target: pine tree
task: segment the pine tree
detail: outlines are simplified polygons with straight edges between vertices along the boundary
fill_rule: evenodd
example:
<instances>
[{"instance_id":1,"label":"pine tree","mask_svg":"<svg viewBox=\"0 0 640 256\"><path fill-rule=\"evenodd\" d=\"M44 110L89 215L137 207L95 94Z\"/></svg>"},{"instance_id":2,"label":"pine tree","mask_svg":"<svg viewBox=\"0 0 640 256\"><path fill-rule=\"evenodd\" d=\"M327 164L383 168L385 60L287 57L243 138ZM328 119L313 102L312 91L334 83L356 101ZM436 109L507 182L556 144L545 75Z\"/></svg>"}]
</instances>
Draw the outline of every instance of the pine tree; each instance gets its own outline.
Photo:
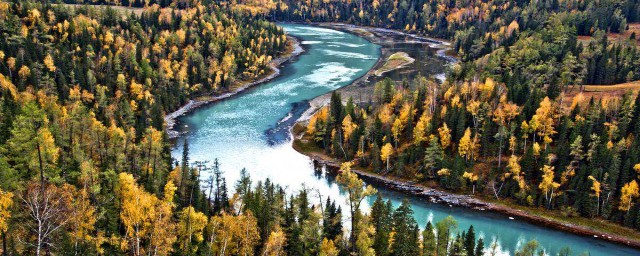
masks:
<instances>
[{"instance_id":1,"label":"pine tree","mask_svg":"<svg viewBox=\"0 0 640 256\"><path fill-rule=\"evenodd\" d=\"M426 172L425 175L428 177L435 177L435 172L441 168L441 163L443 159L444 152L440 146L440 144L435 136L432 136L431 141L430 139L429 145L425 151L424 161L424 168Z\"/></svg>"},{"instance_id":2,"label":"pine tree","mask_svg":"<svg viewBox=\"0 0 640 256\"><path fill-rule=\"evenodd\" d=\"M182 154L182 158L180 170L181 177L180 178L179 186L178 190L181 196L180 199L184 207L186 201L185 198L186 193L186 189L187 189L185 185L187 176L189 171L189 144L187 139L185 138L183 143Z\"/></svg>"},{"instance_id":3,"label":"pine tree","mask_svg":"<svg viewBox=\"0 0 640 256\"><path fill-rule=\"evenodd\" d=\"M329 121L331 130L332 129L334 129L341 130L340 123L344 118L344 113L341 96L339 93L334 91L331 95L330 106Z\"/></svg>"},{"instance_id":4,"label":"pine tree","mask_svg":"<svg viewBox=\"0 0 640 256\"><path fill-rule=\"evenodd\" d=\"M435 231L431 221L429 221L426 226L422 234L423 240L423 251L422 255L425 256L434 256L436 251L436 246L437 244Z\"/></svg>"},{"instance_id":5,"label":"pine tree","mask_svg":"<svg viewBox=\"0 0 640 256\"><path fill-rule=\"evenodd\" d=\"M324 208L323 227L323 237L324 237L330 240L333 240L342 233L342 220L341 211L340 207L336 208L335 201L331 201L328 197Z\"/></svg>"},{"instance_id":6,"label":"pine tree","mask_svg":"<svg viewBox=\"0 0 640 256\"><path fill-rule=\"evenodd\" d=\"M475 256L483 256L484 254L484 241L482 237L480 239L479 237L475 250Z\"/></svg>"},{"instance_id":7,"label":"pine tree","mask_svg":"<svg viewBox=\"0 0 640 256\"><path fill-rule=\"evenodd\" d=\"M304 252L302 247L302 243L300 239L301 229L296 220L295 205L295 201L292 195L289 200L289 206L285 208L284 219L284 223L283 227L286 231L286 242L285 251L293 255L303 255Z\"/></svg>"},{"instance_id":8,"label":"pine tree","mask_svg":"<svg viewBox=\"0 0 640 256\"><path fill-rule=\"evenodd\" d=\"M420 251L419 252L418 229L417 224L413 216L413 210L411 209L411 205L408 199L404 199L401 205L397 208L393 214L393 226L395 234L391 247L392 255L398 256L411 255L419 255Z\"/></svg>"},{"instance_id":9,"label":"pine tree","mask_svg":"<svg viewBox=\"0 0 640 256\"><path fill-rule=\"evenodd\" d=\"M465 251L466 249L467 256L474 256L474 250L476 246L475 235L475 233L473 225L471 225L466 233L466 237L464 239L465 244L464 245Z\"/></svg>"},{"instance_id":10,"label":"pine tree","mask_svg":"<svg viewBox=\"0 0 640 256\"><path fill-rule=\"evenodd\" d=\"M386 204L383 200L381 194L378 195L372 206L371 211L371 221L375 229L373 248L377 255L385 256L389 254L389 244L392 221L391 214L392 208L390 200Z\"/></svg>"}]
</instances>

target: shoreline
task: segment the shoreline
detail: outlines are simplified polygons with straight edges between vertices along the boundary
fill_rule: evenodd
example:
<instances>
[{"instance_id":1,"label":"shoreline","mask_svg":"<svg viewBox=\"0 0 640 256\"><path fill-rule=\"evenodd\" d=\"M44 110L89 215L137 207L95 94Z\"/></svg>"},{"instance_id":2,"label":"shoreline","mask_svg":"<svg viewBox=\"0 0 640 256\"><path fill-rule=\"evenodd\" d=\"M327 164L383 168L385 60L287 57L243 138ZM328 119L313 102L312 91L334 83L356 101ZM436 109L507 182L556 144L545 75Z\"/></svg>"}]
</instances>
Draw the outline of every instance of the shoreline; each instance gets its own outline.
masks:
<instances>
[{"instance_id":1,"label":"shoreline","mask_svg":"<svg viewBox=\"0 0 640 256\"><path fill-rule=\"evenodd\" d=\"M470 195L458 194L429 187L396 177L387 177L361 170L352 169L356 174L369 183L374 183L399 192L427 199L429 202L458 207L463 207L474 210L495 212L511 219L516 219L540 226L585 237L588 237L638 249L640 249L640 240L634 239L596 230L589 227L535 215L520 209L513 208L506 205L492 202ZM371 76L375 76L375 72L384 64L386 59L393 53L388 50L389 42L384 42L377 36L370 31L381 31L385 33L394 33L414 38L427 40L431 47L437 49L437 56L446 59L450 65L460 61L446 52L450 50L450 42L415 35L394 30L350 25L339 23L304 23L337 30L354 34L380 46L381 55L375 65L364 75L358 78L348 85L333 91L343 92L363 86ZM335 172L340 166L340 161L318 152L307 152L296 145L302 138L304 133L296 133L294 128L298 124L306 122L321 107L328 105L332 91L328 93L309 100L309 107L300 117L290 129L291 145L296 151L310 158L314 164L320 164L332 168ZM434 47L433 42L439 43L441 47ZM369 33L363 35L362 31Z\"/></svg>"},{"instance_id":2,"label":"shoreline","mask_svg":"<svg viewBox=\"0 0 640 256\"><path fill-rule=\"evenodd\" d=\"M455 63L457 59L445 53L451 49L451 43L445 40L421 36L396 30L372 27L359 26L341 23L324 22L300 23L296 24L307 24L353 34L362 38L376 45L380 46L380 55L377 61L368 72L354 80L349 85L333 90L343 94L343 99L346 99L345 94L352 94L355 103L367 102L367 99L362 98L363 94L360 90L364 90L368 87L372 88L373 84L369 84L369 78L385 76L377 76L376 71L383 67L390 56L397 52L392 52L392 48L396 43L426 44L435 49L437 57L445 59L450 64ZM296 122L300 122L308 120L317 110L329 104L332 91L309 100L309 108L300 116ZM413 41L399 41L392 36L411 37ZM386 73L408 66L404 65L385 72ZM444 74L438 74L435 78L444 77Z\"/></svg>"},{"instance_id":3,"label":"shoreline","mask_svg":"<svg viewBox=\"0 0 640 256\"><path fill-rule=\"evenodd\" d=\"M251 82L246 82L240 86L231 90L215 96L211 95L203 97L203 99L192 99L175 111L164 116L165 130L169 137L169 139L174 139L184 134L184 132L180 132L175 128L179 118L205 105L235 96L257 85L273 80L281 74L280 66L300 55L305 51L301 44L301 40L293 36L287 35L288 40L292 42L290 50L279 57L272 60L269 64L271 70L270 74Z\"/></svg>"},{"instance_id":4,"label":"shoreline","mask_svg":"<svg viewBox=\"0 0 640 256\"><path fill-rule=\"evenodd\" d=\"M396 191L426 199L430 202L443 205L447 205L451 207L462 207L473 210L494 212L509 218L511 220L515 220L527 222L539 226L547 227L552 229L577 235L602 240L629 247L640 249L640 241L605 232L599 231L580 225L569 223L534 215L523 210L512 208L506 205L493 203L470 195L451 193L435 188L433 188L397 177L390 177L352 168L351 170L368 183L372 183ZM314 164L319 164L332 169L335 174L340 167L341 162L334 159L322 153L314 152L306 152L295 145L294 141L291 146L298 152L310 158ZM293 136L297 138L302 135Z\"/></svg>"}]
</instances>

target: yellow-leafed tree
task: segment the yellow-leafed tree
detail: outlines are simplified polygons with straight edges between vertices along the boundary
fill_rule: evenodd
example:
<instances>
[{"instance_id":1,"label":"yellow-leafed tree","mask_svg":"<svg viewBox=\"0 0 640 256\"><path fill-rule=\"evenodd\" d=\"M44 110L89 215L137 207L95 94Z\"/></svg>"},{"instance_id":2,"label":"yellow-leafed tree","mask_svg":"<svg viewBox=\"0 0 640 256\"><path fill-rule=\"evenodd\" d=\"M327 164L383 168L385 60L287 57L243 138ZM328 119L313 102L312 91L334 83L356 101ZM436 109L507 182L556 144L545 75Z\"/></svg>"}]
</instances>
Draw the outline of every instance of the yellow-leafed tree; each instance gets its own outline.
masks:
<instances>
[{"instance_id":1,"label":"yellow-leafed tree","mask_svg":"<svg viewBox=\"0 0 640 256\"><path fill-rule=\"evenodd\" d=\"M446 123L444 123L442 127L438 129L439 136L440 138L440 142L442 146L443 149L445 149L450 145L451 141L451 131L448 127Z\"/></svg>"},{"instance_id":2,"label":"yellow-leafed tree","mask_svg":"<svg viewBox=\"0 0 640 256\"><path fill-rule=\"evenodd\" d=\"M349 205L352 227L357 227L358 220L360 215L360 205L365 198L376 193L376 189L370 185L364 186L364 182L357 176L357 174L351 171L352 162L346 162L341 165L340 172L336 179L337 183L343 186L348 193L347 202ZM351 245L354 246L357 239L358 230L352 229L350 240Z\"/></svg>"},{"instance_id":3,"label":"yellow-leafed tree","mask_svg":"<svg viewBox=\"0 0 640 256\"><path fill-rule=\"evenodd\" d=\"M625 211L629 212L630 208L631 208L633 199L639 197L640 195L638 184L635 180L632 180L632 181L625 184L622 189L621 192L620 204L619 209Z\"/></svg>"},{"instance_id":4,"label":"yellow-leafed tree","mask_svg":"<svg viewBox=\"0 0 640 256\"><path fill-rule=\"evenodd\" d=\"M554 171L555 167L547 165L544 165L542 169L543 173L542 180L539 185L539 187L545 194L545 198L547 201L549 209L551 207L551 203L556 192L555 190L559 188L560 184L554 181L555 174Z\"/></svg>"},{"instance_id":5,"label":"yellow-leafed tree","mask_svg":"<svg viewBox=\"0 0 640 256\"><path fill-rule=\"evenodd\" d=\"M244 213L244 214L236 216L223 213L222 215L212 217L208 225L210 237L208 238L211 244L211 250L216 255L252 255L254 254L253 250L259 241L259 232L256 218L249 212Z\"/></svg>"},{"instance_id":6,"label":"yellow-leafed tree","mask_svg":"<svg viewBox=\"0 0 640 256\"><path fill-rule=\"evenodd\" d=\"M202 242L204 238L203 232L207 224L207 217L202 213L197 211L191 206L185 208L181 211L179 215L178 234L179 245L181 250L185 252L196 253L198 248L198 247L193 245L195 241L195 244Z\"/></svg>"},{"instance_id":7,"label":"yellow-leafed tree","mask_svg":"<svg viewBox=\"0 0 640 256\"><path fill-rule=\"evenodd\" d=\"M601 182L600 183L597 179L590 175L590 176L587 177L592 181L592 185L591 189L594 193L595 198L596 196L597 201L596 216L600 215L599 214L600 203L601 185L602 187Z\"/></svg>"},{"instance_id":8,"label":"yellow-leafed tree","mask_svg":"<svg viewBox=\"0 0 640 256\"><path fill-rule=\"evenodd\" d=\"M386 171L390 170L389 169L390 161L390 157L393 155L394 151L393 147L390 143L386 143L381 149L381 159L386 162Z\"/></svg>"},{"instance_id":9,"label":"yellow-leafed tree","mask_svg":"<svg viewBox=\"0 0 640 256\"><path fill-rule=\"evenodd\" d=\"M0 232L3 236L8 229L8 221L11 216L11 214L10 209L13 204L13 195L11 192L7 192L3 191L0 188Z\"/></svg>"},{"instance_id":10,"label":"yellow-leafed tree","mask_svg":"<svg viewBox=\"0 0 640 256\"><path fill-rule=\"evenodd\" d=\"M284 232L278 227L276 230L271 232L268 239L265 244L263 254L261 255L272 256L286 255L284 248L286 244L286 237Z\"/></svg>"}]
</instances>

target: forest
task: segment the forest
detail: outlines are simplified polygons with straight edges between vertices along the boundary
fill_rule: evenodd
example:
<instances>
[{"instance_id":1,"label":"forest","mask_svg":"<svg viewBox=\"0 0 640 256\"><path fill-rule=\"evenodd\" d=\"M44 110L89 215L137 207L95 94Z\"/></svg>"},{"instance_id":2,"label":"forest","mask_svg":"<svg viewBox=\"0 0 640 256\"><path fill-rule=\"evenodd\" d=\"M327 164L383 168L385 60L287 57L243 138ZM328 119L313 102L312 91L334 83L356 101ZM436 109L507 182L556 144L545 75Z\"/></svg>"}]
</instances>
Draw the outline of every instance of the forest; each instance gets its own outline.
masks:
<instances>
[{"instance_id":1,"label":"forest","mask_svg":"<svg viewBox=\"0 0 640 256\"><path fill-rule=\"evenodd\" d=\"M276 8L271 11L276 20L299 20L345 22L360 25L388 27L416 34L450 39L455 53L461 60L449 70L446 82L439 84L432 79L419 77L411 81L392 81L388 79L377 83L371 102L358 102L333 95L330 105L317 112L306 127L307 138L327 154L346 161L352 161L360 168L382 174L402 177L455 192L477 194L497 200L509 199L521 205L560 210L564 215L606 219L640 230L640 206L634 203L640 195L637 184L640 173L636 136L640 130L640 99L631 92L619 97L590 98L572 92L590 84L606 85L639 80L639 66L636 34L616 41L608 38L623 32L638 19L638 1L370 1L286 1L286 8Z\"/></svg>"},{"instance_id":2,"label":"forest","mask_svg":"<svg viewBox=\"0 0 640 256\"><path fill-rule=\"evenodd\" d=\"M227 196L226 181L210 180L209 185L200 184L199 173L209 170L200 163L189 164L185 157L180 165L174 163L169 154L171 145L164 130L164 114L177 108L191 98L224 92L243 82L266 74L270 60L283 52L287 41L283 31L272 23L220 7L193 2L188 5L147 6L140 14L121 12L114 8L69 7L63 5L24 1L4 2L0 3L0 86L0 227L3 255L171 255L244 255L251 252L273 255L282 252L285 239L280 232L272 236L274 248L265 249L271 230L253 224L258 222L284 226L284 222L264 218L254 206L261 203L262 196L250 191L265 191L258 185ZM288 209L292 211L308 204L301 212L306 215L319 214L308 202L292 203L296 208L273 204L272 218ZM295 220L305 220L296 211ZM245 206L234 204L246 202Z\"/></svg>"},{"instance_id":3,"label":"forest","mask_svg":"<svg viewBox=\"0 0 640 256\"><path fill-rule=\"evenodd\" d=\"M634 138L640 131L640 98L628 93L622 98L589 99L582 97L567 98L565 91L584 84L612 84L640 79L635 35L620 43L609 40L609 33L619 33L640 18L638 1L285 1L113 0L48 2L49 1L0 1L0 228L3 255L469 255L496 255L500 249L496 241L485 240L471 228L460 228L451 216L435 223L416 223L408 200L397 208L357 177L352 168L405 177L456 192L477 194L581 216L604 219L640 230L639 180L640 174L640 144ZM377 84L373 103L358 104L334 94L330 105L314 114L305 131L319 149L345 162L335 179L347 193L346 203L319 196L310 190L290 192L269 180L254 181L244 170L239 180L227 182L217 160L212 163L189 160L189 143L185 141L182 159L171 159L172 145L165 131L164 116L193 99L221 94L270 73L269 61L285 53L289 39L274 21L333 21L398 29L411 33L449 39L461 63L452 68L443 85L425 77L402 83L386 80ZM536 255L544 252L536 241L528 241L515 255ZM100 8L69 4L89 4L139 7L139 13L108 7ZM367 197L377 197L370 212L363 211L361 205ZM593 40L579 40L578 36L588 36ZM569 247L559 255L570 255Z\"/></svg>"},{"instance_id":4,"label":"forest","mask_svg":"<svg viewBox=\"0 0 640 256\"><path fill-rule=\"evenodd\" d=\"M344 106L340 94L333 94L330 106L323 108L312 117L306 128L307 137L317 146L337 158L355 162L358 166L375 172L403 177L413 177L417 181L464 193L481 194L500 200L508 198L524 205L560 210L569 215L608 219L638 229L640 208L635 202L639 196L638 179L640 172L639 145L634 135L640 132L640 98L627 94L621 98L591 99L576 97L570 102L555 101L536 89L521 100L504 84L488 78L484 81L469 81L439 84L421 77L410 83L396 86L392 80L386 80L376 85L376 105L357 106L350 98Z\"/></svg>"}]
</instances>

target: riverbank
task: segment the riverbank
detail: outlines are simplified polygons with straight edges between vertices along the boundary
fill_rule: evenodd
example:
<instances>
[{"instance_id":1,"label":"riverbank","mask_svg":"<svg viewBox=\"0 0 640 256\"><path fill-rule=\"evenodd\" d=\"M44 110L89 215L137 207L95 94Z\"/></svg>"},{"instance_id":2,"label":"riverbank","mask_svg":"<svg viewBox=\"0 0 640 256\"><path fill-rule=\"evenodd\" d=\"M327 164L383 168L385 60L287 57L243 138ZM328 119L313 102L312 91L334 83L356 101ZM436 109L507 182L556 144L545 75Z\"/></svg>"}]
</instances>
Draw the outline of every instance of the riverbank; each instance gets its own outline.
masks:
<instances>
[{"instance_id":1,"label":"riverbank","mask_svg":"<svg viewBox=\"0 0 640 256\"><path fill-rule=\"evenodd\" d=\"M580 217L563 217L559 211L551 211L512 204L509 200L500 201L490 198L485 198L448 192L409 180L396 177L384 176L363 170L353 169L363 180L405 193L424 198L433 203L443 204L452 207L463 207L475 210L499 213L512 220L519 220L565 232L607 241L635 248L640 248L640 234L636 231L605 220L591 219ZM327 23L313 24L355 34L381 46L381 56L375 66L366 74L349 85L341 88L336 91L342 94L343 99L353 98L355 102L363 102L370 101L374 86L369 80L386 62L395 51L390 50L394 44L399 43L398 37L383 37L380 33L420 39L429 44L437 47L437 56L446 59L450 64L458 61L450 53L450 43L408 34L398 31L376 28L359 27L350 25ZM297 151L311 158L315 163L326 166L330 169L337 170L342 162L326 155L312 145L312 141L305 144L304 131L304 125L297 125L303 123L320 108L329 104L331 92L309 101L310 107L298 120L297 124L291 129L293 138L292 147ZM444 75L435 77L440 81L444 81ZM407 43L406 40L400 43Z\"/></svg>"},{"instance_id":2,"label":"riverbank","mask_svg":"<svg viewBox=\"0 0 640 256\"><path fill-rule=\"evenodd\" d=\"M519 220L554 229L587 237L591 237L635 248L640 250L640 234L636 231L605 220L591 219L580 217L562 217L558 211L551 211L512 204L508 201L498 201L492 199L448 192L409 180L397 177L382 175L363 170L352 168L354 172L367 182L426 199L433 203L447 205L451 207L463 207L475 210L499 213L512 220ZM314 163L326 167L336 173L342 162L323 153L320 149L310 146L311 142L303 138L304 129L303 125L297 125L292 131L294 139L292 146L296 151L311 158Z\"/></svg>"},{"instance_id":3,"label":"riverbank","mask_svg":"<svg viewBox=\"0 0 640 256\"><path fill-rule=\"evenodd\" d=\"M180 136L181 132L178 131L175 126L179 117L183 116L196 109L214 102L232 97L254 86L270 81L280 75L280 66L304 52L299 40L297 38L288 35L287 38L288 46L286 52L281 56L272 60L269 65L271 70L268 74L254 81L244 82L230 90L216 95L205 96L195 99L189 100L189 102L170 114L165 115L164 119L166 126L166 131L170 139L176 138Z\"/></svg>"},{"instance_id":4,"label":"riverbank","mask_svg":"<svg viewBox=\"0 0 640 256\"><path fill-rule=\"evenodd\" d=\"M453 63L458 62L456 58L450 54L451 47L451 43L445 40L425 37L390 29L358 26L339 23L310 23L313 25L336 30L357 35L371 42L380 46L380 56L374 67L361 77L352 82L350 85L335 90L340 93L343 99L353 98L354 102L359 103L374 101L372 97L375 87L375 82L390 77L392 72L415 73L421 74L424 70L419 70L415 67L434 69L434 68L442 68L437 74L433 74L433 78L442 82L444 79L444 66ZM322 107L328 105L330 101L331 92L317 97L309 101L310 106L301 116L299 121L308 120L313 113ZM442 63L434 65L424 58L420 56L415 56L405 53L407 46L424 46L433 50L433 58L442 59ZM408 59L400 65L394 65L385 67L394 54L401 54Z\"/></svg>"}]
</instances>

